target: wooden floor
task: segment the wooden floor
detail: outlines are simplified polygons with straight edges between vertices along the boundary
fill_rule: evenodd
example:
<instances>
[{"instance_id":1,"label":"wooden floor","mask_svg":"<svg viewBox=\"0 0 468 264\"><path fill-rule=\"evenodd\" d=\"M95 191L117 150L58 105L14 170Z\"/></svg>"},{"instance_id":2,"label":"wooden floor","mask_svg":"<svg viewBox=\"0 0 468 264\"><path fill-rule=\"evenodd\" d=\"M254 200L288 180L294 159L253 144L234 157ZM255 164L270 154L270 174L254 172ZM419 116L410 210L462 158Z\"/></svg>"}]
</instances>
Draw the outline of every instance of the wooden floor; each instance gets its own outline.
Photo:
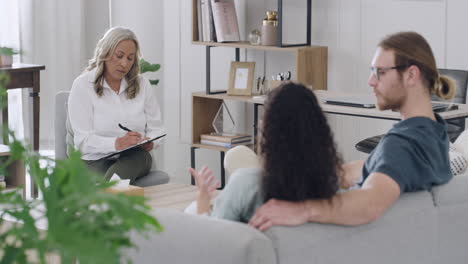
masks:
<instances>
[{"instance_id":1,"label":"wooden floor","mask_svg":"<svg viewBox=\"0 0 468 264\"><path fill-rule=\"evenodd\" d=\"M196 200L197 194L197 189L194 185L175 183L168 183L166 184L158 185L144 188L144 196L150 200L146 203L150 206L156 208L170 208L182 211L193 201ZM215 191L216 196L220 191Z\"/></svg>"},{"instance_id":2,"label":"wooden floor","mask_svg":"<svg viewBox=\"0 0 468 264\"><path fill-rule=\"evenodd\" d=\"M193 201L196 199L197 193L197 188L193 185L174 183L168 183L144 188L144 195L150 200L146 203L152 207L161 208L169 208L176 209L182 211Z\"/></svg>"}]
</instances>

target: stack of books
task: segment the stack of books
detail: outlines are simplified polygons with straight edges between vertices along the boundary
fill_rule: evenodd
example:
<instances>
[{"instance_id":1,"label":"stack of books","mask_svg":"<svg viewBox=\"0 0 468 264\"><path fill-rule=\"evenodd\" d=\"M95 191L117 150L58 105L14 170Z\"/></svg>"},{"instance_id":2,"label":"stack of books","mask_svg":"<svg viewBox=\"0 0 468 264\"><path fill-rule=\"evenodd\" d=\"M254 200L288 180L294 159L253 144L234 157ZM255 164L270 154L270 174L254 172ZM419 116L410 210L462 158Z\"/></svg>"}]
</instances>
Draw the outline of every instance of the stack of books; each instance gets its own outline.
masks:
<instances>
[{"instance_id":1,"label":"stack of books","mask_svg":"<svg viewBox=\"0 0 468 264\"><path fill-rule=\"evenodd\" d=\"M197 0L198 32L198 41L219 42L227 42L240 41L240 36L234 0Z\"/></svg>"},{"instance_id":2,"label":"stack of books","mask_svg":"<svg viewBox=\"0 0 468 264\"><path fill-rule=\"evenodd\" d=\"M229 148L239 145L245 145L250 144L252 140L252 136L247 134L220 134L213 133L209 134L202 134L200 137L200 143L203 144L222 147Z\"/></svg>"}]
</instances>

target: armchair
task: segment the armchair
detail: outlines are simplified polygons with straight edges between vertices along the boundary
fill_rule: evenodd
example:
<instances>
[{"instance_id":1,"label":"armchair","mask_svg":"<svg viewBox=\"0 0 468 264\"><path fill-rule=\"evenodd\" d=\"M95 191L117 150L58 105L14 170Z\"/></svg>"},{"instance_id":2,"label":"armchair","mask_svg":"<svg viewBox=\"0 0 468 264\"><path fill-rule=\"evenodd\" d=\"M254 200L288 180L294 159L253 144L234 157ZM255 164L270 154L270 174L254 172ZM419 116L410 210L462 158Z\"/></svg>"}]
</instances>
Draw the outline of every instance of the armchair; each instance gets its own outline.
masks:
<instances>
[{"instance_id":1,"label":"armchair","mask_svg":"<svg viewBox=\"0 0 468 264\"><path fill-rule=\"evenodd\" d=\"M73 139L71 133L67 133L67 128L69 128L68 111L68 106L67 108L69 92L67 91L57 92L55 99L55 118L54 122L55 130L55 159L63 159L67 158L67 145L73 144ZM144 187L162 184L169 182L169 177L167 173L157 169L153 168L148 175L139 178L135 181L135 185L140 187Z\"/></svg>"}]
</instances>

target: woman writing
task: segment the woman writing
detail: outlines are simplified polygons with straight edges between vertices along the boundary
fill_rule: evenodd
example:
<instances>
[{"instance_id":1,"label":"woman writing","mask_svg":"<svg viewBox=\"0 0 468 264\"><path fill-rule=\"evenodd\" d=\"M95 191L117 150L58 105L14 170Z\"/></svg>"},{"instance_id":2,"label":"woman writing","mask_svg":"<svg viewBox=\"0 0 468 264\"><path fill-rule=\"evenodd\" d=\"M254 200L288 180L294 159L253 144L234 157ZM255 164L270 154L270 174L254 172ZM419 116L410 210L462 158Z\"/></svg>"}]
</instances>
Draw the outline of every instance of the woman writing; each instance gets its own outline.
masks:
<instances>
[{"instance_id":1,"label":"woman writing","mask_svg":"<svg viewBox=\"0 0 468 264\"><path fill-rule=\"evenodd\" d=\"M110 158L102 158L113 152L132 146L145 139L152 138L163 134L163 128L160 109L154 92L148 80L141 76L139 66L140 50L138 41L135 35L130 29L116 27L108 30L98 43L94 55L85 71L74 81L70 94L68 104L69 117L74 147L81 151L83 159L90 168L103 174L108 179L115 173L124 179L130 179L132 184L137 178L147 175L152 165L152 158L149 152L158 146L152 142Z\"/></svg>"},{"instance_id":2,"label":"woman writing","mask_svg":"<svg viewBox=\"0 0 468 264\"><path fill-rule=\"evenodd\" d=\"M197 214L209 213L215 217L237 221L248 222L255 212L256 208L272 198L293 201L301 201L311 199L329 199L338 191L340 183L341 160L337 153L330 128L313 92L302 85L293 83L288 83L275 89L269 94L265 107L265 112L260 133L259 152L260 168L244 168L235 170L225 188L215 200L213 208L210 213L210 201L219 182L215 181L210 169L204 167L198 172L191 168L189 170L194 177L200 194L197 199ZM256 158L255 154L245 146L240 146L229 151L226 155L225 164L228 170L232 161L236 162L240 159ZM341 187L350 187L344 181Z\"/></svg>"}]
</instances>

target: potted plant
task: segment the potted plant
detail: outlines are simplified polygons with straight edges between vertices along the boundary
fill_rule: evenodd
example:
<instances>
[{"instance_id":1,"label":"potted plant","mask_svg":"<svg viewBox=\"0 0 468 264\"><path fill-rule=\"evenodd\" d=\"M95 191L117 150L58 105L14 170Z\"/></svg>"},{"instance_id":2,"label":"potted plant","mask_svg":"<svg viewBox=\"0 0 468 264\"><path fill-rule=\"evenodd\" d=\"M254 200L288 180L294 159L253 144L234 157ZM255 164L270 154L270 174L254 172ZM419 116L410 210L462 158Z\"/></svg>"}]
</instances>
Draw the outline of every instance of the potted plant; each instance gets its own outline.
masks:
<instances>
[{"instance_id":1,"label":"potted plant","mask_svg":"<svg viewBox=\"0 0 468 264\"><path fill-rule=\"evenodd\" d=\"M161 64L153 64L141 58L139 62L140 66L140 73L142 74L146 72L155 72L159 70L161 66L159 65ZM151 79L149 80L152 85L157 85L159 82L159 80L157 79Z\"/></svg>"},{"instance_id":2,"label":"potted plant","mask_svg":"<svg viewBox=\"0 0 468 264\"><path fill-rule=\"evenodd\" d=\"M4 47L0 46L0 67L5 66L11 66L13 61L13 55L19 54L19 51L16 51L15 49L7 47Z\"/></svg>"},{"instance_id":3,"label":"potted plant","mask_svg":"<svg viewBox=\"0 0 468 264\"><path fill-rule=\"evenodd\" d=\"M88 170L82 160L79 152L73 151L67 160L54 160L41 156L37 153L31 151L15 138L14 133L4 130L10 137L10 155L7 161L0 165L0 174L13 160L22 160L29 169L29 174L43 196L42 200L24 200L20 191L0 191L0 263L47 263L47 255L52 254L60 258L61 263L120 263L122 259L122 249L133 246L129 236L131 230L146 234L151 231L161 231L162 227L155 218L150 215L151 208L145 204L145 197L109 193L104 191L115 183L107 182L99 176ZM9 79L0 73L0 95L6 95L4 88ZM42 222L45 228L37 227ZM14 219L8 222L4 219Z\"/></svg>"}]
</instances>

